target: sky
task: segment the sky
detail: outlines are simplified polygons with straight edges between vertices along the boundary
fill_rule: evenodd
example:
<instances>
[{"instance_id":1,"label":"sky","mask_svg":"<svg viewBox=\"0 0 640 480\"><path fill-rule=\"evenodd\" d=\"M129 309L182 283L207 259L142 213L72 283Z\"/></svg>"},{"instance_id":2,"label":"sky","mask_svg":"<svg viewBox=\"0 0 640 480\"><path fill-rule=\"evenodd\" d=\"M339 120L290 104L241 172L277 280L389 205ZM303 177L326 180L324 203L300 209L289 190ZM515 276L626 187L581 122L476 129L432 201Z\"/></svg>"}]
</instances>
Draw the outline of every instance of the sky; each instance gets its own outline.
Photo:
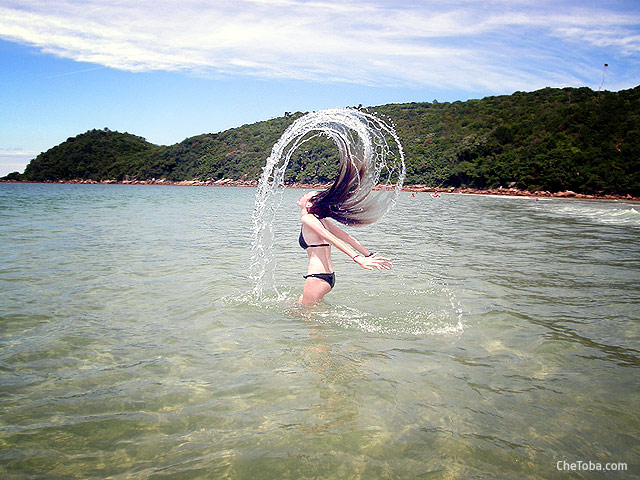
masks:
<instances>
[{"instance_id":1,"label":"sky","mask_svg":"<svg viewBox=\"0 0 640 480\"><path fill-rule=\"evenodd\" d=\"M23 169L32 158L67 139L95 128L132 133L159 145L170 145L199 134L217 132L294 112L361 105L372 106L394 103L467 100L549 87L583 87L616 91L640 85L640 1L539 0L482 1L356 0L121 0L0 0L0 176Z\"/></svg>"}]
</instances>

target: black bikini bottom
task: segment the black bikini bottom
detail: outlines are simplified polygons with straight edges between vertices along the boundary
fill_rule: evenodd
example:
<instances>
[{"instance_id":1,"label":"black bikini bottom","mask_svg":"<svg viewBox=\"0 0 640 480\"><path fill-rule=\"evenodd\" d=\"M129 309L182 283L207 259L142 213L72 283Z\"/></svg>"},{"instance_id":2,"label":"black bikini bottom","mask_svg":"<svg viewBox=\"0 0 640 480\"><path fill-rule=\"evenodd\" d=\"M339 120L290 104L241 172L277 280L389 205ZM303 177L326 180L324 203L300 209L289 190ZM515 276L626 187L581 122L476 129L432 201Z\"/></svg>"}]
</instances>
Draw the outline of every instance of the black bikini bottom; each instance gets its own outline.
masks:
<instances>
[{"instance_id":1,"label":"black bikini bottom","mask_svg":"<svg viewBox=\"0 0 640 480\"><path fill-rule=\"evenodd\" d=\"M335 283L335 275L332 271L332 273L317 273L305 275L304 274L303 278L314 277L323 280L329 284L331 288L333 288Z\"/></svg>"}]
</instances>

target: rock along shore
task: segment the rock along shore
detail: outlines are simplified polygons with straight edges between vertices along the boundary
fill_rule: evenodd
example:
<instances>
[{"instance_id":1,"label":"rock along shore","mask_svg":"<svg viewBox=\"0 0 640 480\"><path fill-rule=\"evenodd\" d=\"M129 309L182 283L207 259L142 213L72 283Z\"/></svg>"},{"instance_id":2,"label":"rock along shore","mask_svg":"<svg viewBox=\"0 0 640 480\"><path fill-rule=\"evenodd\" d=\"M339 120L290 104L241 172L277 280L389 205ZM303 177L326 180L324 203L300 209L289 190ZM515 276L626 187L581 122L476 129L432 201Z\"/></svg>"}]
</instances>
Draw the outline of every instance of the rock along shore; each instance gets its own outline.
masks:
<instances>
[{"instance_id":1,"label":"rock along shore","mask_svg":"<svg viewBox=\"0 0 640 480\"><path fill-rule=\"evenodd\" d=\"M404 185L401 191L415 193L452 193L469 194L515 196L559 198L598 199L640 201L640 197L635 197L630 195L596 194L582 194L570 191L557 192L539 191L531 191L502 187L490 189L456 188L452 187L444 188L439 188L418 184ZM119 181L114 179L97 181L88 179L77 179L65 181L33 182L2 181L6 183L51 183L74 184L109 184L132 185L157 185L180 186L222 186L245 187L257 187L258 182L254 180L239 179L239 180L225 178L217 180L210 179L203 181L198 179L177 181L170 181L163 178L157 179L153 178L145 180L129 179ZM322 189L328 188L330 184L320 183L292 183L286 184L287 188Z\"/></svg>"}]
</instances>

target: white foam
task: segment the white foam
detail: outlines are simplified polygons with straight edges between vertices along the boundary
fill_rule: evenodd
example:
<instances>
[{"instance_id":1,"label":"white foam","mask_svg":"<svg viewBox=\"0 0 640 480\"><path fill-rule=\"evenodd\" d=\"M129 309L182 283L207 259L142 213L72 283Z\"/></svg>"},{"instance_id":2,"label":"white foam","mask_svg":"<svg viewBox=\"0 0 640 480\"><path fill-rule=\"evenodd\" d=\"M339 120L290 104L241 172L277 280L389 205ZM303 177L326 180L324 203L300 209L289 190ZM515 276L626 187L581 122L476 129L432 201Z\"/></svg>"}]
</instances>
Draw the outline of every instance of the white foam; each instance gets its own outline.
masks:
<instances>
[{"instance_id":1,"label":"white foam","mask_svg":"<svg viewBox=\"0 0 640 480\"><path fill-rule=\"evenodd\" d=\"M636 226L640 227L640 210L633 206L627 204L613 203L602 203L590 202L589 204L576 202L569 205L564 205L554 210L558 213L573 217L573 218L582 219L605 225L623 225Z\"/></svg>"}]
</instances>

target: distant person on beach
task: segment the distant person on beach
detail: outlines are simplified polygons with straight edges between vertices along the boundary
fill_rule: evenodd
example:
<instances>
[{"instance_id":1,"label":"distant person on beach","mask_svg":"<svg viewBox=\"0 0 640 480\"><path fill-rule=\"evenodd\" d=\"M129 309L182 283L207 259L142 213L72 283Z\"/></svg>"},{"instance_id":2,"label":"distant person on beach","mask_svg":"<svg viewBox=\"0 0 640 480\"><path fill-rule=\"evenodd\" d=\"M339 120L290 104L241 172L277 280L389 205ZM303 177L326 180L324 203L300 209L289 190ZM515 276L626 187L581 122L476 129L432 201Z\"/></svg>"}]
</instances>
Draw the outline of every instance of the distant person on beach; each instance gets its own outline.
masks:
<instances>
[{"instance_id":1,"label":"distant person on beach","mask_svg":"<svg viewBox=\"0 0 640 480\"><path fill-rule=\"evenodd\" d=\"M331 260L331 245L335 247L353 259L355 263L367 270L374 270L391 269L392 265L389 259L380 256L376 253L372 253L357 240L329 221L329 217L348 225L371 223L364 219L360 212L348 206L348 189L340 188L340 182L336 182L332 187L325 191L320 192L314 191L304 194L298 201L301 211L301 229L299 239L300 246L307 251L309 262L302 295L300 300L303 305L310 305L320 302L326 294L332 290L335 282L335 276Z\"/></svg>"}]
</instances>

